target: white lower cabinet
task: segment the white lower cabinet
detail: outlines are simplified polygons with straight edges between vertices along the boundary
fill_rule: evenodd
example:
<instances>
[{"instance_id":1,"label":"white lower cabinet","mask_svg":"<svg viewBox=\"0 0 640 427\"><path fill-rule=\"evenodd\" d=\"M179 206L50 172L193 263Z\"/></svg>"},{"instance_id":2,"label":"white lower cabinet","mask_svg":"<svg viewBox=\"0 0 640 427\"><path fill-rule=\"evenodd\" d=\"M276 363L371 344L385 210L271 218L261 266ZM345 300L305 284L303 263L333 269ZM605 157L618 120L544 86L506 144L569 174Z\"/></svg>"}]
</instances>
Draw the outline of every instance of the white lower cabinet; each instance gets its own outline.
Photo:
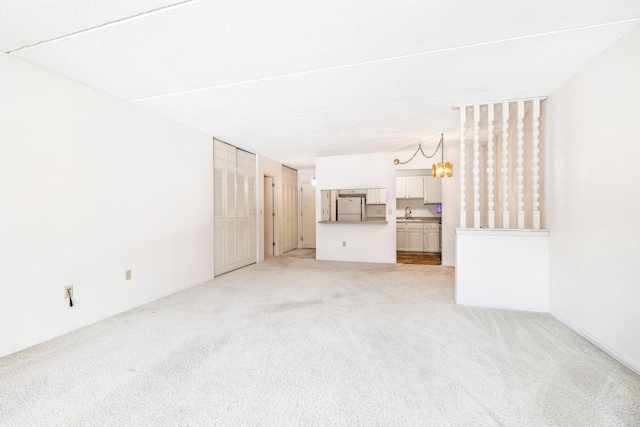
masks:
<instances>
[{"instance_id":1,"label":"white lower cabinet","mask_svg":"<svg viewBox=\"0 0 640 427\"><path fill-rule=\"evenodd\" d=\"M396 226L396 237L397 235L396 241L397 251L405 251L407 250L406 245L406 223L397 223Z\"/></svg>"},{"instance_id":2,"label":"white lower cabinet","mask_svg":"<svg viewBox=\"0 0 640 427\"><path fill-rule=\"evenodd\" d=\"M440 252L440 228L438 224L424 224L424 252Z\"/></svg>"},{"instance_id":3,"label":"white lower cabinet","mask_svg":"<svg viewBox=\"0 0 640 427\"><path fill-rule=\"evenodd\" d=\"M407 251L416 252L420 252L424 251L424 226L422 223L418 224L412 223L408 223L406 226L406 241Z\"/></svg>"},{"instance_id":4,"label":"white lower cabinet","mask_svg":"<svg viewBox=\"0 0 640 427\"><path fill-rule=\"evenodd\" d=\"M440 243L440 225L431 223L399 223L396 223L396 245L397 251L422 252L433 252L437 253L441 252Z\"/></svg>"}]
</instances>

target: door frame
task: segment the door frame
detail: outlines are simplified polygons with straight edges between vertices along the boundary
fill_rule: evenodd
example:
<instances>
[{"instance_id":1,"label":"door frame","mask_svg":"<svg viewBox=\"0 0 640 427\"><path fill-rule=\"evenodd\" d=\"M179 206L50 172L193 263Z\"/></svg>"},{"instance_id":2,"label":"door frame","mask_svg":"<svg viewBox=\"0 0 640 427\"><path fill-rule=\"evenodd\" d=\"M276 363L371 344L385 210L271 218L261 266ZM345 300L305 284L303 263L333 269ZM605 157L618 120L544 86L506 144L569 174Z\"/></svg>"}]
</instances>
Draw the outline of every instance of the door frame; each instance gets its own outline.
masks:
<instances>
[{"instance_id":1,"label":"door frame","mask_svg":"<svg viewBox=\"0 0 640 427\"><path fill-rule=\"evenodd\" d=\"M260 249L261 259L258 261L264 261L266 256L277 256L281 254L280 236L279 213L280 200L279 199L279 189L280 177L274 174L264 173L261 180L262 198L262 205L260 209L262 228L261 227L262 232L259 237L260 241ZM275 212L275 216L273 222L273 241L275 244L273 252L273 255L267 255L265 252L266 229L265 231L265 220L267 213L265 212L266 198L267 192L265 188L265 179L272 179L274 184L273 189L273 208Z\"/></svg>"},{"instance_id":2,"label":"door frame","mask_svg":"<svg viewBox=\"0 0 640 427\"><path fill-rule=\"evenodd\" d=\"M315 226L316 208L316 191L317 191L316 187L312 184L311 180L304 180L299 182L300 188L300 196L298 200L298 211L299 225L298 234L300 238L304 238L304 228L303 203L303 199L302 195L303 191L302 186L307 185L314 190L313 193L313 208L311 213L305 212L313 217L313 223ZM313 248L316 248L316 229L314 226L313 230L314 236L313 244ZM298 242L298 248L304 248L304 241L300 240Z\"/></svg>"}]
</instances>

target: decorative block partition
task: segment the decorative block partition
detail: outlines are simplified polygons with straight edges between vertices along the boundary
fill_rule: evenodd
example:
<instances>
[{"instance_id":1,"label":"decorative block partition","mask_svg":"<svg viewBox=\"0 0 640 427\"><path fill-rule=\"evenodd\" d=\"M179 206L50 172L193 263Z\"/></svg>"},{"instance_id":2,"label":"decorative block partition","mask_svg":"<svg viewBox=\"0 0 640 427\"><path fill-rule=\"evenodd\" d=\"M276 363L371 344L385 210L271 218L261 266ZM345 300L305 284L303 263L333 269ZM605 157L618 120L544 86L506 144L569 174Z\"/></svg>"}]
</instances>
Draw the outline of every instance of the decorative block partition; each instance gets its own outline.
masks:
<instances>
[{"instance_id":1,"label":"decorative block partition","mask_svg":"<svg viewBox=\"0 0 640 427\"><path fill-rule=\"evenodd\" d=\"M540 104L544 98L531 99L482 104L457 106L460 112L460 159L459 163L460 185L460 228L500 228L541 229L540 215L539 172L540 150L539 146ZM472 137L467 136L467 124L470 116L472 124ZM467 217L467 207L472 200L473 209L472 219ZM503 207L498 213L500 221L496 220L496 205ZM467 194L467 184L472 184L472 194ZM472 162L469 168L466 158L471 153ZM470 151L467 144L468 138L473 140ZM467 176L468 172L472 175L469 183Z\"/></svg>"},{"instance_id":2,"label":"decorative block partition","mask_svg":"<svg viewBox=\"0 0 640 427\"><path fill-rule=\"evenodd\" d=\"M544 97L484 104L458 106L460 113L460 159L459 163L460 189L460 228L456 228L456 302L464 305L547 312L548 308L548 230L541 229L540 199L540 105Z\"/></svg>"}]
</instances>

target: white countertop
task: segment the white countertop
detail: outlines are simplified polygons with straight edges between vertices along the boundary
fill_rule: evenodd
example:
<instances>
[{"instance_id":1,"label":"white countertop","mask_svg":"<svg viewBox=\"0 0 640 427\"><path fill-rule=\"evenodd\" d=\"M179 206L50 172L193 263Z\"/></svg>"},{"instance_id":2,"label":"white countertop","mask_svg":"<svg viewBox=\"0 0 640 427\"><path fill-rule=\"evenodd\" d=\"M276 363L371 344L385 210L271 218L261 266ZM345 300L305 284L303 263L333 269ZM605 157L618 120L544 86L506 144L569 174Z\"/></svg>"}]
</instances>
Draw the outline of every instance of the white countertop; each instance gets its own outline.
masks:
<instances>
[{"instance_id":1,"label":"white countertop","mask_svg":"<svg viewBox=\"0 0 640 427\"><path fill-rule=\"evenodd\" d=\"M435 223L440 224L441 222L441 218L439 217L415 217L411 219L400 218L396 218L396 222L401 223Z\"/></svg>"}]
</instances>

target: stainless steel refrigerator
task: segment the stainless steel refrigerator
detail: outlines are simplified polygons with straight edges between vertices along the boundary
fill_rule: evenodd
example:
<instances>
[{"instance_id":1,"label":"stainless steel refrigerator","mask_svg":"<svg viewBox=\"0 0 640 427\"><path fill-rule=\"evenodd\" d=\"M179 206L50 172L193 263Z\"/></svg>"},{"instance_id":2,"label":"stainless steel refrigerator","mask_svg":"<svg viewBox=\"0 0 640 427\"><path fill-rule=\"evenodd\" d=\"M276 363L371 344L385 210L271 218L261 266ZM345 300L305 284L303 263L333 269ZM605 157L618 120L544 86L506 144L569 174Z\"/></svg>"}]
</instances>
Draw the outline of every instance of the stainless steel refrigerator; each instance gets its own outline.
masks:
<instances>
[{"instance_id":1,"label":"stainless steel refrigerator","mask_svg":"<svg viewBox=\"0 0 640 427\"><path fill-rule=\"evenodd\" d=\"M337 209L337 221L342 222L361 222L366 220L365 201L365 197L361 196L356 196L342 197L342 196L338 198Z\"/></svg>"}]
</instances>

